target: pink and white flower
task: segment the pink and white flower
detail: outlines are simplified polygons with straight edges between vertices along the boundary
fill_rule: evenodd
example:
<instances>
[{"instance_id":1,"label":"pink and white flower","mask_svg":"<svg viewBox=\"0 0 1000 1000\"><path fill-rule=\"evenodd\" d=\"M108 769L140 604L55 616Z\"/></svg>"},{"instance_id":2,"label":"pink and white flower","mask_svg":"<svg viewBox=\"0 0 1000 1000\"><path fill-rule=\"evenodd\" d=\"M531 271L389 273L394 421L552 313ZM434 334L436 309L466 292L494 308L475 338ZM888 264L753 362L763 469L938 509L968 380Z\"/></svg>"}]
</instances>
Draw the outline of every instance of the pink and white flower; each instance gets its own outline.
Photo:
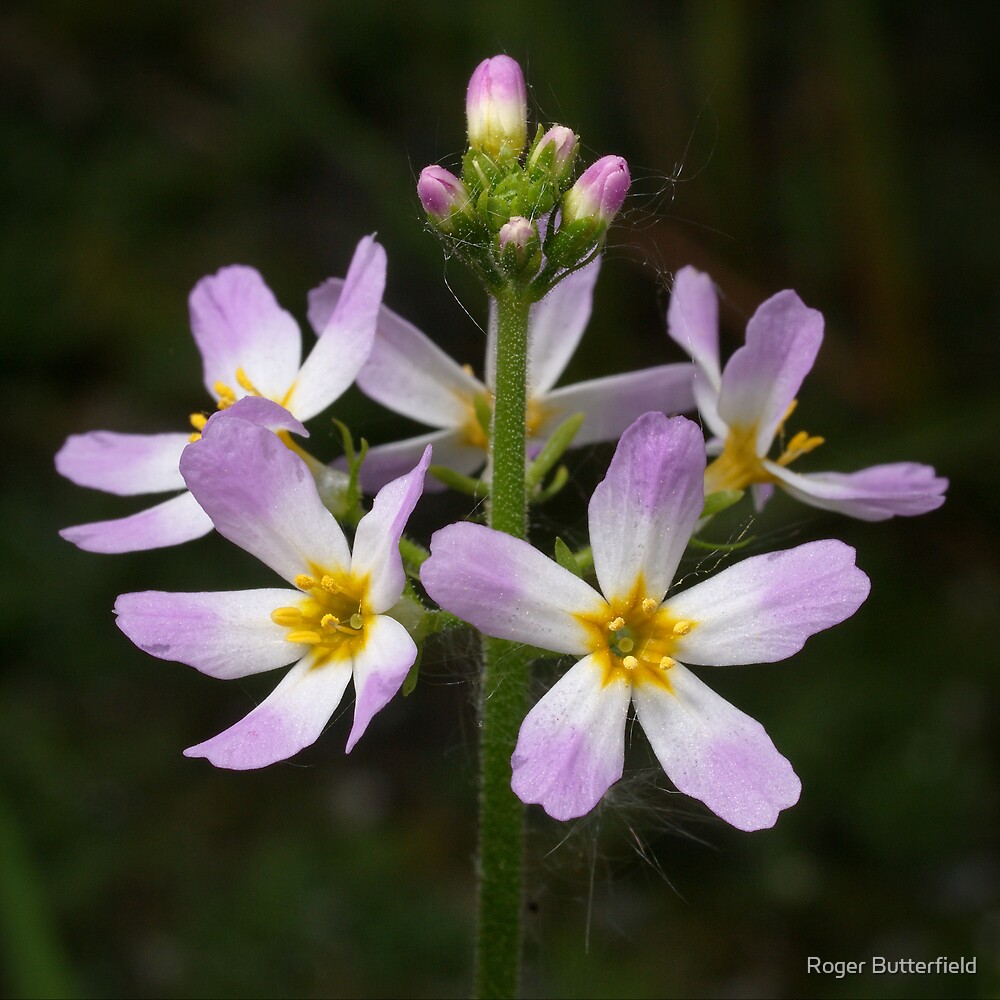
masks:
<instances>
[{"instance_id":1,"label":"pink and white flower","mask_svg":"<svg viewBox=\"0 0 1000 1000\"><path fill-rule=\"evenodd\" d=\"M468 475L482 468L487 459L487 440L477 410L492 409L495 347L495 316L489 323L484 382L473 375L469 366L460 366L415 327L383 305L371 354L356 382L366 394L389 409L437 429L428 434L371 448L361 469L360 481L369 492L409 468L427 444L434 445L436 463ZM585 421L573 441L573 447L617 438L638 415L653 409L676 413L693 407L692 368L688 363L668 364L554 388L579 343L591 313L593 290L599 268L599 259L565 278L532 308L529 316L527 430L529 452L537 449L562 420L583 411ZM322 321L328 307L324 285L311 298L316 321ZM440 489L432 478L427 489ZM330 285L332 299L337 287Z\"/></svg>"},{"instance_id":2,"label":"pink and white flower","mask_svg":"<svg viewBox=\"0 0 1000 1000\"><path fill-rule=\"evenodd\" d=\"M420 578L436 602L487 634L581 658L529 712L523 723L512 759L514 792L526 803L540 803L552 817L563 820L588 813L623 772L625 728L630 702L659 762L679 790L697 798L733 826L747 831L773 826L779 812L798 801L801 782L760 724L711 691L684 664L723 666L781 660L798 651L809 636L851 617L869 593L869 579L854 565L854 550L837 540L823 540L745 560L680 593L665 596L702 509L705 454L702 433L692 421L649 412L624 432L604 480L595 490L588 509L597 590L523 541L474 523L453 524L436 532Z\"/></svg>"},{"instance_id":3,"label":"pink and white flower","mask_svg":"<svg viewBox=\"0 0 1000 1000\"><path fill-rule=\"evenodd\" d=\"M303 364L301 334L295 319L281 308L257 271L247 266L230 266L198 282L189 300L192 331L203 361L204 383L220 410L248 395L275 400L302 421L321 413L351 385L372 347L377 312L384 288L386 263L384 249L370 236L359 242L345 280L338 282L339 297L316 330L319 339ZM77 484L125 496L185 490L178 465L181 454L191 440L191 433L133 434L99 431L69 437L56 457L56 470ZM117 553L169 546L199 537L211 531L212 522L188 491L128 517L70 527L59 534L88 552ZM315 462L314 474L330 478L330 470ZM196 413L191 419L197 431L204 425L205 416Z\"/></svg>"},{"instance_id":4,"label":"pink and white flower","mask_svg":"<svg viewBox=\"0 0 1000 1000\"><path fill-rule=\"evenodd\" d=\"M925 513L941 506L949 480L937 476L932 466L909 462L883 464L847 474L833 472L797 473L787 468L791 462L822 444L824 439L801 431L792 436L776 459L766 457L797 403L796 396L815 360L823 338L823 314L805 306L793 290L782 291L765 301L748 321L745 345L733 354L723 371L720 367L718 336L718 298L710 277L688 266L677 272L667 316L669 334L693 359L697 369L694 392L703 421L714 436L708 450L717 456L706 470L706 492L752 487L758 510L767 502L776 484L803 503L870 521Z\"/></svg>"},{"instance_id":5,"label":"pink and white flower","mask_svg":"<svg viewBox=\"0 0 1000 1000\"><path fill-rule=\"evenodd\" d=\"M427 449L414 469L381 489L371 510L358 524L352 554L341 528L323 504L308 468L268 427L306 434L301 423L270 400L244 400L209 419L201 440L185 449L179 464L185 483L222 535L258 557L294 587L217 593L144 592L120 595L115 606L119 628L138 646L158 658L180 661L216 678L232 679L295 663L267 699L228 730L185 751L186 756L208 758L215 766L236 769L258 768L288 758L317 739L340 702L352 677L357 702L346 750L351 751L374 715L396 694L416 656L416 646L404 626L389 614L402 595L405 579L398 545L405 523L420 495L431 450Z\"/></svg>"}]
</instances>

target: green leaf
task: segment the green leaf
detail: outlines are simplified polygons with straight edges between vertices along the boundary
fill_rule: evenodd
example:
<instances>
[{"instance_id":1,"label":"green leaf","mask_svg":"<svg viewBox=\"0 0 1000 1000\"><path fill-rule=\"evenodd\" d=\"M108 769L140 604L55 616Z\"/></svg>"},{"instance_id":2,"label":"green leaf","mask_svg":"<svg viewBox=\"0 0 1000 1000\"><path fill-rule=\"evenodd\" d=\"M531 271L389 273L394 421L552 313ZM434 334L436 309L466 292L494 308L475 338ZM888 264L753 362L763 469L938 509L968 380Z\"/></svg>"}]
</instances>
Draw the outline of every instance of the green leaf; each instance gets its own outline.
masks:
<instances>
[{"instance_id":1,"label":"green leaf","mask_svg":"<svg viewBox=\"0 0 1000 1000\"><path fill-rule=\"evenodd\" d=\"M554 549L554 556L557 563L562 567L568 570L578 577L582 577L582 573L579 565L573 553L561 538L557 536L555 540Z\"/></svg>"}]
</instances>

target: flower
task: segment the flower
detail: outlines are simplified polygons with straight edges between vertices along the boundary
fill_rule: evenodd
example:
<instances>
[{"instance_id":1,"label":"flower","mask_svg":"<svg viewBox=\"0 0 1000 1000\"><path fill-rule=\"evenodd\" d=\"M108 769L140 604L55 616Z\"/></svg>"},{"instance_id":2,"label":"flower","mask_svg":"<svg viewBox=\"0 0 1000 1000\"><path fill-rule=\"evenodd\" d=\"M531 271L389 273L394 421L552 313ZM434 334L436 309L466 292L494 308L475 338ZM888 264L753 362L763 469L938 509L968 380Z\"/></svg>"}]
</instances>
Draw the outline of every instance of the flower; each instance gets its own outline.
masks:
<instances>
[{"instance_id":1,"label":"flower","mask_svg":"<svg viewBox=\"0 0 1000 1000\"><path fill-rule=\"evenodd\" d=\"M631 183L627 162L620 156L609 155L601 158L588 167L564 197L562 209L562 222L566 225L579 221L593 220L603 227L608 226L621 209Z\"/></svg>"},{"instance_id":2,"label":"flower","mask_svg":"<svg viewBox=\"0 0 1000 1000\"><path fill-rule=\"evenodd\" d=\"M630 702L658 760L679 790L699 799L726 821L742 830L764 829L799 798L800 781L761 726L706 687L683 663L723 666L784 659L799 650L810 635L845 620L857 610L869 592L869 579L854 564L854 549L831 539L747 559L684 591L664 598L702 509L705 454L700 428L688 419L649 412L624 432L603 482L596 488L588 509L595 572L600 592L523 541L474 523L453 524L435 533L420 579L436 602L487 634L581 657L525 716L512 759L514 792L526 803L540 803L553 818L567 819L588 813L623 772L625 724Z\"/></svg>"},{"instance_id":3,"label":"flower","mask_svg":"<svg viewBox=\"0 0 1000 1000\"><path fill-rule=\"evenodd\" d=\"M515 60L505 55L497 55L480 63L472 74L467 90L466 105L469 146L495 159L505 152L511 152L518 157L524 148L527 137L527 94L523 73Z\"/></svg>"},{"instance_id":4,"label":"flower","mask_svg":"<svg viewBox=\"0 0 1000 1000\"><path fill-rule=\"evenodd\" d=\"M361 468L360 481L369 492L409 468L428 442L434 445L436 462L468 475L485 465L488 441L476 412L492 402L495 323L491 317L486 356L485 383L450 358L417 329L383 305L371 355L358 376L358 385L366 394L389 409L438 429L428 434L371 448ZM625 427L640 414L654 408L672 412L692 408L692 369L687 363L658 366L553 389L578 344L590 315L593 289L600 263L596 260L563 280L532 308L529 316L527 435L530 449L538 446L563 419L583 411L586 419L573 441L574 446L617 438ZM324 287L314 293L312 304L318 318L324 316ZM427 489L440 488L431 480Z\"/></svg>"},{"instance_id":5,"label":"flower","mask_svg":"<svg viewBox=\"0 0 1000 1000\"><path fill-rule=\"evenodd\" d=\"M716 437L709 447L717 456L706 470L706 492L752 486L758 510L767 502L775 484L804 503L870 521L925 513L942 505L948 482L928 466L909 462L878 465L852 473L794 473L787 467L791 462L822 444L825 439L800 431L791 438L777 459L766 458L774 440L797 405L796 394L815 360L823 337L823 314L806 307L793 290L782 291L761 304L747 325L745 346L737 350L720 373L718 341L718 300L710 277L688 266L677 272L667 317L669 335L689 353L697 367L694 392L703 421Z\"/></svg>"},{"instance_id":6,"label":"flower","mask_svg":"<svg viewBox=\"0 0 1000 1000\"><path fill-rule=\"evenodd\" d=\"M439 226L447 223L452 214L464 209L469 204L469 194L462 181L447 169L436 165L430 165L423 168L418 179L417 188L418 196L425 211L433 222Z\"/></svg>"},{"instance_id":7,"label":"flower","mask_svg":"<svg viewBox=\"0 0 1000 1000\"><path fill-rule=\"evenodd\" d=\"M561 125L554 125L548 129L536 143L527 160L527 171L533 176L548 174L555 182L560 183L569 176L578 150L579 142L578 136L569 128Z\"/></svg>"},{"instance_id":8,"label":"flower","mask_svg":"<svg viewBox=\"0 0 1000 1000\"><path fill-rule=\"evenodd\" d=\"M262 560L296 588L213 593L167 593L153 591L120 595L115 605L118 626L137 646L156 657L183 662L207 674L224 679L243 677L296 661L269 697L242 720L216 737L185 750L186 756L207 758L218 767L248 770L286 759L315 741L329 720L352 677L356 693L354 721L346 746L350 752L373 717L395 695L416 657L416 646L403 625L387 613L400 600L405 581L398 543L406 521L420 495L430 448L411 471L382 489L357 527L353 555L339 525L323 505L308 467L260 421L305 435L305 427L271 400L243 400L209 419L201 439L184 450L179 467L186 483L222 535Z\"/></svg>"},{"instance_id":9,"label":"flower","mask_svg":"<svg viewBox=\"0 0 1000 1000\"><path fill-rule=\"evenodd\" d=\"M301 335L295 319L280 307L256 269L233 265L199 281L189 297L192 332L203 360L205 385L221 410L246 395L273 399L303 421L321 412L350 386L369 353L385 280L385 250L371 237L365 237L358 245L345 280L325 285L331 300L322 325L314 327L320 337L306 361L301 363ZM178 467L180 455L191 439L190 433L132 434L99 431L69 437L55 458L57 471L77 484L121 495L136 495L185 489ZM129 517L69 527L59 534L88 552L117 553L168 546L200 537L212 529L211 521L187 491ZM325 465L313 461L313 472L332 487L337 487ZM190 418L197 431L206 423L203 413Z\"/></svg>"}]
</instances>

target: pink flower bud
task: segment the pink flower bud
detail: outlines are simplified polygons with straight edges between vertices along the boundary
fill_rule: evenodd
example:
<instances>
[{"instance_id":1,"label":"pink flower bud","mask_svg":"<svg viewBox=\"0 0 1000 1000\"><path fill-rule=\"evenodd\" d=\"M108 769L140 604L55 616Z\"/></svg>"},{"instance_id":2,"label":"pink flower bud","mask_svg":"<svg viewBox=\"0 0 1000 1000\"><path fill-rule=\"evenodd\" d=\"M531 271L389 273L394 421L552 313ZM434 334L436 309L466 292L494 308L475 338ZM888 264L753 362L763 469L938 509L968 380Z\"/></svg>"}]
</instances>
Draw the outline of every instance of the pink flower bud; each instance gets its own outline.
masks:
<instances>
[{"instance_id":1,"label":"pink flower bud","mask_svg":"<svg viewBox=\"0 0 1000 1000\"><path fill-rule=\"evenodd\" d=\"M448 219L453 213L462 209L469 201L468 191L462 181L448 170L438 165L430 165L422 169L417 185L418 196L425 211L436 222L442 222Z\"/></svg>"},{"instance_id":2,"label":"pink flower bud","mask_svg":"<svg viewBox=\"0 0 1000 1000\"><path fill-rule=\"evenodd\" d=\"M537 240L537 232L534 224L524 216L514 216L501 227L498 236L499 247L502 251L508 244L513 244L517 249L522 250L526 248L531 240Z\"/></svg>"},{"instance_id":3,"label":"pink flower bud","mask_svg":"<svg viewBox=\"0 0 1000 1000\"><path fill-rule=\"evenodd\" d=\"M621 208L630 185L630 176L627 163L621 156L608 155L598 160L587 169L565 195L562 206L562 217L564 224L581 220L591 219L608 226Z\"/></svg>"},{"instance_id":4,"label":"pink flower bud","mask_svg":"<svg viewBox=\"0 0 1000 1000\"><path fill-rule=\"evenodd\" d=\"M527 140L527 98L525 81L518 63L506 55L498 55L482 62L473 73L468 87L466 104L469 145L495 159L506 149L519 156Z\"/></svg>"},{"instance_id":5,"label":"pink flower bud","mask_svg":"<svg viewBox=\"0 0 1000 1000\"><path fill-rule=\"evenodd\" d=\"M571 129L560 125L554 125L541 138L530 155L528 162L529 170L538 169L541 158L549 151L552 158L550 169L553 175L560 180L568 174L576 154L578 145L578 137Z\"/></svg>"}]
</instances>

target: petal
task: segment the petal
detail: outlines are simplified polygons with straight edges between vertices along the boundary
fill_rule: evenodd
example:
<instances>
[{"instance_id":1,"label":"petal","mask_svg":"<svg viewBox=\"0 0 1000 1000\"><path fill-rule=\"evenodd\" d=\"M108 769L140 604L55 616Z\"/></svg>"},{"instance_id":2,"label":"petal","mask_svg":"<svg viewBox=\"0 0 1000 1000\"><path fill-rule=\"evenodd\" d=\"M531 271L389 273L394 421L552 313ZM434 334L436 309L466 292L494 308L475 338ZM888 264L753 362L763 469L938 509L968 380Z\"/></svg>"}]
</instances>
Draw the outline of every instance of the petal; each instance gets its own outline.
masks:
<instances>
[{"instance_id":1,"label":"petal","mask_svg":"<svg viewBox=\"0 0 1000 1000\"><path fill-rule=\"evenodd\" d=\"M315 668L310 654L291 668L269 697L243 719L219 735L185 750L184 755L190 757L204 757L217 767L241 770L259 768L286 759L316 741L339 704L351 676L348 662L330 662Z\"/></svg>"},{"instance_id":2,"label":"petal","mask_svg":"<svg viewBox=\"0 0 1000 1000\"><path fill-rule=\"evenodd\" d=\"M236 383L236 371L241 369L261 394L280 401L292 384L298 372L301 353L301 338L299 328L292 316L280 307L259 273L253 267L231 266L199 281L192 292L189 301L192 332L203 358L205 386L214 399L219 397L215 387L217 380L227 385L240 397L247 391Z\"/></svg>"},{"instance_id":3,"label":"petal","mask_svg":"<svg viewBox=\"0 0 1000 1000\"><path fill-rule=\"evenodd\" d=\"M301 573L348 568L351 557L343 532L323 505L308 467L273 432L223 411L210 418L201 440L189 446L181 457L180 469L189 487L210 516L220 534L262 560L291 583Z\"/></svg>"},{"instance_id":4,"label":"petal","mask_svg":"<svg viewBox=\"0 0 1000 1000\"><path fill-rule=\"evenodd\" d=\"M596 487L589 506L589 523L595 570L602 590L609 600L626 599L641 579L645 595L660 597L667 591L687 543L697 524L704 500L705 445L699 426L683 417L668 418L660 413L649 413L639 418L623 434L611 462L606 478Z\"/></svg>"},{"instance_id":5,"label":"petal","mask_svg":"<svg viewBox=\"0 0 1000 1000\"><path fill-rule=\"evenodd\" d=\"M289 409L304 420L322 412L352 384L370 354L386 277L386 256L384 248L371 237L366 237L358 244L343 286L318 340L303 365L292 389L285 402Z\"/></svg>"},{"instance_id":6,"label":"petal","mask_svg":"<svg viewBox=\"0 0 1000 1000\"><path fill-rule=\"evenodd\" d=\"M365 628L366 638L364 647L353 659L353 674L356 697L354 720L345 751L350 752L366 730L373 716L379 711L396 695L416 657L417 650L412 638L400 622L380 614Z\"/></svg>"},{"instance_id":7,"label":"petal","mask_svg":"<svg viewBox=\"0 0 1000 1000\"><path fill-rule=\"evenodd\" d=\"M630 697L630 685L618 675L605 685L603 671L593 655L576 663L545 695L524 718L512 758L512 789L523 802L539 804L556 820L565 820L586 814L598 803L609 787L622 776L624 761L624 732Z\"/></svg>"},{"instance_id":8,"label":"petal","mask_svg":"<svg viewBox=\"0 0 1000 1000\"><path fill-rule=\"evenodd\" d=\"M718 327L718 299L715 287L710 277L690 266L686 266L676 273L667 314L667 333L694 361L710 386L718 393L721 378L719 356Z\"/></svg>"},{"instance_id":9,"label":"petal","mask_svg":"<svg viewBox=\"0 0 1000 1000\"><path fill-rule=\"evenodd\" d=\"M636 685L633 692L636 714L658 760L677 789L700 800L725 821L742 830L749 831L773 827L780 811L797 803L802 785L788 761L780 754L762 726L713 692L679 662L669 672L671 692L655 684Z\"/></svg>"},{"instance_id":10,"label":"petal","mask_svg":"<svg viewBox=\"0 0 1000 1000\"><path fill-rule=\"evenodd\" d=\"M603 441L616 440L628 426L644 413L655 410L671 413L692 409L694 405L692 390L693 365L683 363L655 367L578 383L555 390L537 399L544 416L544 421L536 436L545 438L563 420L575 413L585 413L584 423L573 441L573 447Z\"/></svg>"},{"instance_id":11,"label":"petal","mask_svg":"<svg viewBox=\"0 0 1000 1000\"><path fill-rule=\"evenodd\" d=\"M121 495L133 495L174 491L185 488L178 468L180 454L190 441L190 434L172 433L145 435L98 431L69 437L54 458L57 472L79 485Z\"/></svg>"},{"instance_id":12,"label":"petal","mask_svg":"<svg viewBox=\"0 0 1000 1000\"><path fill-rule=\"evenodd\" d=\"M942 505L949 480L937 476L933 467L915 463L899 463L878 465L848 474L832 472L798 474L769 461L764 465L785 490L800 501L822 509L833 510L867 521L880 521L896 515L913 516L931 511Z\"/></svg>"},{"instance_id":13,"label":"petal","mask_svg":"<svg viewBox=\"0 0 1000 1000\"><path fill-rule=\"evenodd\" d=\"M600 254L590 263L564 278L539 301L532 306L529 315L528 340L528 389L531 394L544 393L556 383L572 357L581 339L592 312L593 291L599 272L601 260Z\"/></svg>"},{"instance_id":14,"label":"petal","mask_svg":"<svg viewBox=\"0 0 1000 1000\"><path fill-rule=\"evenodd\" d=\"M433 427L459 427L472 416L472 400L476 395L485 393L485 387L411 324L383 306L379 311L377 330L371 353L356 381L363 392L387 408Z\"/></svg>"},{"instance_id":15,"label":"petal","mask_svg":"<svg viewBox=\"0 0 1000 1000\"><path fill-rule=\"evenodd\" d=\"M472 522L455 523L435 532L431 540L431 556L421 567L421 580L429 595L441 606L491 636L537 645L552 651L582 655L590 651L589 632L576 615L598 615L607 611L607 604L593 588L524 541Z\"/></svg>"},{"instance_id":16,"label":"petal","mask_svg":"<svg viewBox=\"0 0 1000 1000\"><path fill-rule=\"evenodd\" d=\"M485 449L468 443L462 433L451 429L446 429L404 440L374 447L368 450L360 472L360 483L365 492L372 493L412 468L419 460L428 445L432 446L435 464L446 466L463 474L470 475L484 465L487 457ZM439 492L447 488L432 475L426 480L425 487L426 492ZM334 463L340 468L346 468L346 463L342 459Z\"/></svg>"},{"instance_id":17,"label":"petal","mask_svg":"<svg viewBox=\"0 0 1000 1000\"><path fill-rule=\"evenodd\" d=\"M686 662L715 665L743 664L781 660L800 650L809 636L844 621L858 610L871 589L867 575L855 566L855 550L837 540L820 540L777 552L755 556L731 566L710 579L667 599L670 617L695 622L690 632L676 640L676 655Z\"/></svg>"},{"instance_id":18,"label":"petal","mask_svg":"<svg viewBox=\"0 0 1000 1000\"><path fill-rule=\"evenodd\" d=\"M59 535L85 551L110 554L147 550L175 545L204 536L212 530L212 521L189 492L185 492L166 501L128 517L79 525L61 530Z\"/></svg>"},{"instance_id":19,"label":"petal","mask_svg":"<svg viewBox=\"0 0 1000 1000\"><path fill-rule=\"evenodd\" d=\"M286 430L307 438L309 433L302 423L284 407L273 400L261 397L248 396L239 400L225 411L227 419L238 418L275 432Z\"/></svg>"},{"instance_id":20,"label":"petal","mask_svg":"<svg viewBox=\"0 0 1000 1000\"><path fill-rule=\"evenodd\" d=\"M760 306L748 323L745 346L735 352L724 369L718 407L719 416L731 427L757 428L757 454L763 457L767 453L778 427L796 396L805 376L813 365L823 337L823 315L816 310L806 307L794 291L787 290L774 295Z\"/></svg>"},{"instance_id":21,"label":"petal","mask_svg":"<svg viewBox=\"0 0 1000 1000\"><path fill-rule=\"evenodd\" d=\"M431 447L427 446L417 466L407 474L389 483L381 489L375 498L372 509L358 522L351 565L352 576L359 579L368 578L367 602L368 610L380 614L396 603L401 596L405 581L405 575L399 550L399 541L408 519L422 492L425 473L431 457Z\"/></svg>"},{"instance_id":22,"label":"petal","mask_svg":"<svg viewBox=\"0 0 1000 1000\"><path fill-rule=\"evenodd\" d=\"M233 592L201 593L172 593L152 591L119 595L114 607L118 626L139 648L153 656L190 665L204 673L222 679L241 677L282 666L300 658L309 647L286 642L287 629L274 623L270 616L272 611L302 600L301 592L281 589L269 589Z\"/></svg>"}]
</instances>

